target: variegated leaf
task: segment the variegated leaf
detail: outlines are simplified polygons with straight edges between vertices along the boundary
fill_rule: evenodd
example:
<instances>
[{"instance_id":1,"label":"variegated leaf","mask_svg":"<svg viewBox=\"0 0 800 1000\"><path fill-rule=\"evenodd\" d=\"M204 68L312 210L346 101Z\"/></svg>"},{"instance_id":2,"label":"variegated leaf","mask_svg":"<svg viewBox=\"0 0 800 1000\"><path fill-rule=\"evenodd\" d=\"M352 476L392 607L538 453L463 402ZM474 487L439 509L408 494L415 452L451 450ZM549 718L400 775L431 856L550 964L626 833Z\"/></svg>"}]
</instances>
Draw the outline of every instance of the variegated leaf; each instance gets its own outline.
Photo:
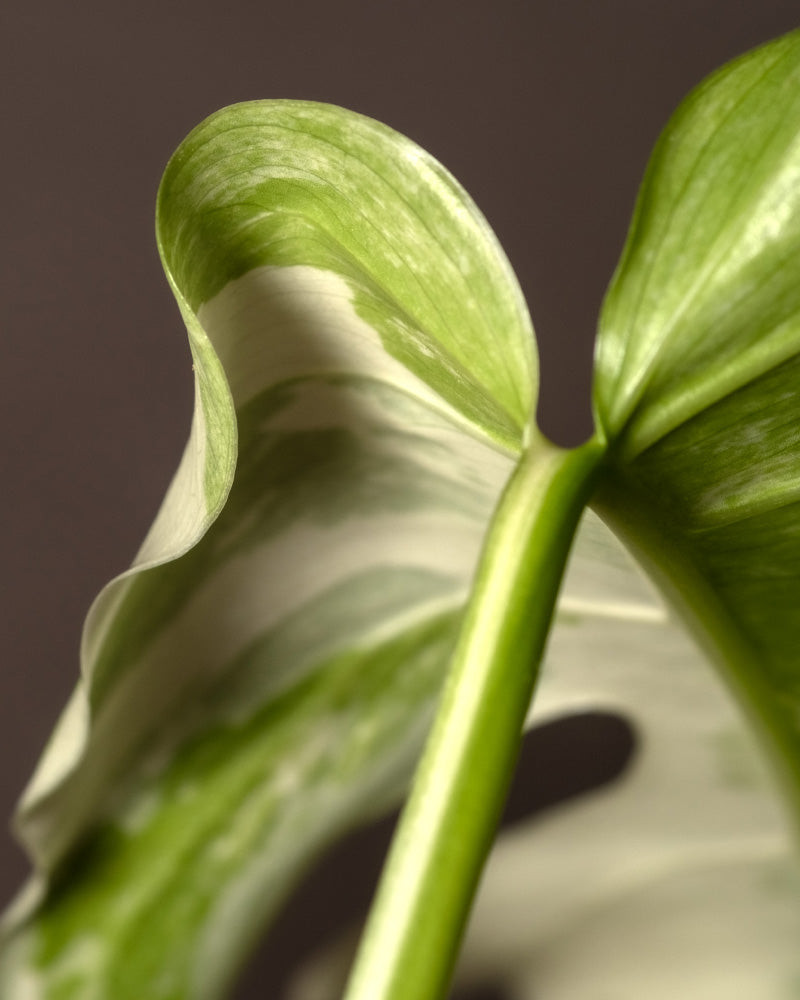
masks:
<instances>
[{"instance_id":1,"label":"variegated leaf","mask_svg":"<svg viewBox=\"0 0 800 1000\"><path fill-rule=\"evenodd\" d=\"M24 799L18 826L38 865L37 902L22 903L2 962L4 998L210 998L220 995L259 927L274 911L297 874L332 837L397 799L425 731L491 511L512 465L535 399L535 358L531 327L515 281L483 218L449 175L414 144L372 121L334 107L268 101L223 110L192 133L167 168L160 195L158 233L164 262L189 331L197 386L193 431L179 471L134 567L104 590L91 611L84 636L83 678Z\"/></svg>"}]
</instances>

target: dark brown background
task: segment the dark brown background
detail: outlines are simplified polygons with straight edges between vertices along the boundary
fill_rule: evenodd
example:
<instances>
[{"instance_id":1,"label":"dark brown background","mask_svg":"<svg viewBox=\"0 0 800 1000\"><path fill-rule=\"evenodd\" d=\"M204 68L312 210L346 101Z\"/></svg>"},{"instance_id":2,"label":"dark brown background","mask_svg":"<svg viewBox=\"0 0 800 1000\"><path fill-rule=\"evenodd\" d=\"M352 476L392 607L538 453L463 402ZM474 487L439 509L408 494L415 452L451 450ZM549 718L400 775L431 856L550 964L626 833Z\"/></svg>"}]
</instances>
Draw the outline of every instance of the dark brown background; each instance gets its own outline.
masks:
<instances>
[{"instance_id":1,"label":"dark brown background","mask_svg":"<svg viewBox=\"0 0 800 1000\"><path fill-rule=\"evenodd\" d=\"M136 5L97 0L73 4L4 0L0 9L0 105L2 109L2 266L0 434L0 657L0 814L7 816L75 679L81 619L96 589L130 560L159 502L189 429L191 371L182 325L161 275L152 234L153 199L164 163L185 133L208 113L236 100L278 96L334 101L378 118L413 137L443 161L470 191L500 235L528 297L538 334L543 372L541 413L545 429L563 444L577 441L587 431L592 332L601 295L617 257L647 153L670 111L694 82L731 56L800 23L798 0L353 0L178 2L144 0ZM0 840L0 898L8 899L25 869L15 846ZM252 996L271 995L261 969Z\"/></svg>"}]
</instances>

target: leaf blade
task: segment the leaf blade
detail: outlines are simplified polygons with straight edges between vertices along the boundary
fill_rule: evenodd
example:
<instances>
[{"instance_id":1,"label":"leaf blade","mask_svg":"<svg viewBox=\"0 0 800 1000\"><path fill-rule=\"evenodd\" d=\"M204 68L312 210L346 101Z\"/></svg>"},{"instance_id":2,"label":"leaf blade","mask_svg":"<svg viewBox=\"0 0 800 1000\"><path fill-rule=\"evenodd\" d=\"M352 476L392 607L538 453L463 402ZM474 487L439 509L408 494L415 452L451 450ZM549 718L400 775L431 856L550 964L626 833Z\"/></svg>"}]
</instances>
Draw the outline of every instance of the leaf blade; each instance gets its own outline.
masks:
<instances>
[{"instance_id":1,"label":"leaf blade","mask_svg":"<svg viewBox=\"0 0 800 1000\"><path fill-rule=\"evenodd\" d=\"M796 388L800 350L800 297L796 278L800 261L800 33L795 32L751 52L718 71L689 96L665 130L648 168L628 241L605 302L599 332L595 396L598 418L611 444L609 472L596 505L658 577L662 587L734 687L769 747L796 813L800 818L800 761L798 633L794 608L798 591L800 449L794 428L800 418Z\"/></svg>"},{"instance_id":2,"label":"leaf blade","mask_svg":"<svg viewBox=\"0 0 800 1000\"><path fill-rule=\"evenodd\" d=\"M223 285L268 262L282 266L300 263L343 277L354 294L355 311L378 329L385 350L434 387L440 396L472 409L470 394L483 399L493 415L493 433L514 439L529 418L536 378L531 326L520 291L488 225L464 192L438 163L409 141L371 119L313 103L276 101L247 103L218 113L191 134L164 177L159 210L161 238L166 263L193 309L215 297ZM380 298L389 297L396 316L390 316ZM493 350L478 354L474 344L482 341ZM267 175L262 164L271 157L276 161ZM190 274L181 267L181 260L193 260ZM471 394L461 392L460 379L469 382ZM229 157L235 158L237 171L227 170ZM344 205L349 210L345 221L339 218ZM193 224L184 223L189 205Z\"/></svg>"},{"instance_id":3,"label":"leaf blade","mask_svg":"<svg viewBox=\"0 0 800 1000\"><path fill-rule=\"evenodd\" d=\"M800 172L800 143L794 123L800 110L798 55L800 36L796 31L745 55L714 73L684 101L659 139L647 169L623 255L602 307L596 361L595 408L599 425L630 459L670 430L758 374L796 354L798 347L798 300L791 277L800 236L797 182Z\"/></svg>"},{"instance_id":4,"label":"leaf blade","mask_svg":"<svg viewBox=\"0 0 800 1000\"><path fill-rule=\"evenodd\" d=\"M49 888L5 941L0 970L7 996L55 997L78 989L85 996L217 996L253 933L241 921L262 922L282 898L284 867L295 873L329 839L397 793L419 744L492 507L511 467L535 398L535 357L529 321L509 268L484 220L450 176L409 141L359 115L319 105L270 102L226 110L191 135L168 169L159 200L159 243L192 346L198 392L191 440L177 478L133 569L104 591L92 611L84 642L84 679L26 797L19 823ZM359 141L346 152L320 154L314 119ZM284 754L305 760L308 800L281 770ZM269 197L291 202L287 210L270 212L243 192L262 192L270 168ZM283 152L252 137L278 115ZM362 190L367 168L379 192L356 205L336 190ZM302 192L310 140L316 146L313 191ZM226 830L230 812L240 818L240 843ZM366 250L383 260L384 272L367 271ZM286 119L309 127L306 138L295 130L293 151ZM440 306L436 295L452 281L457 293ZM499 286L478 306L475 288ZM375 164L391 173L391 185L374 175ZM371 155L356 167L358 148ZM178 879L198 869L208 877Z\"/></svg>"}]
</instances>

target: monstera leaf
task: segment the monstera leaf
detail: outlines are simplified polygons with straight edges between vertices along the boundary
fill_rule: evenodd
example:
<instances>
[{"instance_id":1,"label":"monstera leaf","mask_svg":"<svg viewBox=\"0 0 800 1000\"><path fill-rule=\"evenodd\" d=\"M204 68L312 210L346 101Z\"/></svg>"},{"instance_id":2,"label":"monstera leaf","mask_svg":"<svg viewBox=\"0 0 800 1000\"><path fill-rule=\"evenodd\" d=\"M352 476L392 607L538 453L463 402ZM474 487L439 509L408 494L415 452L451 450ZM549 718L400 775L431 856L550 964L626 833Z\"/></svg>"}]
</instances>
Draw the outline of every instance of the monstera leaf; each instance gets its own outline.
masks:
<instances>
[{"instance_id":1,"label":"monstera leaf","mask_svg":"<svg viewBox=\"0 0 800 1000\"><path fill-rule=\"evenodd\" d=\"M159 201L158 231L164 262L190 332L198 399L190 441L166 501L132 569L102 592L88 618L82 680L22 804L19 827L50 890L34 921L11 940L3 995L155 997L217 995L258 926L276 907L296 875L333 835L395 803L408 779L454 639L485 527L513 462L534 397L536 372L530 323L508 264L474 205L442 168L410 142L366 118L320 105L273 101L224 110L190 135L166 170Z\"/></svg>"},{"instance_id":2,"label":"monstera leaf","mask_svg":"<svg viewBox=\"0 0 800 1000\"><path fill-rule=\"evenodd\" d=\"M624 782L530 832L517 830L491 863L465 962L528 990L533 982L552 1000L596 1000L596 986L620 996L789 997L795 992L799 902L788 830L800 798L800 628L795 615L800 582L800 444L795 374L800 365L800 35L794 33L725 67L692 94L665 130L648 169L628 241L601 315L595 387L596 435L579 450L556 450L535 428L536 369L532 331L516 282L485 221L451 177L415 145L377 123L334 107L286 101L247 104L221 111L190 134L167 168L159 197L158 236L165 267L189 332L196 377L196 406L189 446L134 567L102 591L86 621L80 682L23 800L18 826L36 864L34 880L7 917L0 983L8 1000L217 998L303 868L336 836L398 801L439 706L347 993L349 1000L431 1000L444 994L514 761L572 537L577 541L535 713L607 703L639 724L642 752ZM607 530L581 514L589 501L657 582L670 614L622 568ZM512 880L524 932L492 938L493 887ZM652 971L665 942L679 952L684 981ZM707 940L681 922L689 912L722 929ZM527 882L513 858L530 838ZM719 668L713 677L692 642Z\"/></svg>"}]
</instances>

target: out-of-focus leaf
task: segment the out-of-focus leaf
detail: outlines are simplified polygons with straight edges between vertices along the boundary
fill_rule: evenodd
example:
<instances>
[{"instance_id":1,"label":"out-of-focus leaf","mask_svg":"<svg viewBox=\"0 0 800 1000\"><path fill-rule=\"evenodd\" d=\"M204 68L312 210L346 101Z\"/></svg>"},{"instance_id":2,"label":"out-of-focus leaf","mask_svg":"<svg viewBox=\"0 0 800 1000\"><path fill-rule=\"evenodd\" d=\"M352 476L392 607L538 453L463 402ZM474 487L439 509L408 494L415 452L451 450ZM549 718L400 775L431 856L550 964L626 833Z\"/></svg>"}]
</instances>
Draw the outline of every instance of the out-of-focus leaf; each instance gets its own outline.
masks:
<instances>
[{"instance_id":1,"label":"out-of-focus leaf","mask_svg":"<svg viewBox=\"0 0 800 1000\"><path fill-rule=\"evenodd\" d=\"M510 1000L592 1000L607 995L619 1000L688 996L711 1000L793 1000L800 980L798 874L788 819L762 750L736 706L698 650L634 567L613 535L589 513L577 537L530 725L534 726L590 711L610 712L627 720L637 733L634 756L618 781L502 830L482 880L457 977L462 986L502 985ZM320 955L297 976L288 1000L334 1000L339 996L351 946L345 942Z\"/></svg>"},{"instance_id":2,"label":"out-of-focus leaf","mask_svg":"<svg viewBox=\"0 0 800 1000\"><path fill-rule=\"evenodd\" d=\"M466 944L462 975L504 982L513 1000L592 1000L605 994L618 1000L683 996L708 1000L792 1000L800 980L800 879L790 821L762 749L742 714L691 640L649 589L624 572L625 552L601 526L589 524L584 543L573 561L533 717L538 723L588 709L615 712L630 721L638 737L634 758L617 782L505 831L488 866Z\"/></svg>"},{"instance_id":3,"label":"out-of-focus leaf","mask_svg":"<svg viewBox=\"0 0 800 1000\"><path fill-rule=\"evenodd\" d=\"M462 986L502 985L510 1000L577 1000L697 997L706 1000L793 1000L799 983L800 883L788 820L762 750L736 706L698 650L630 562L623 548L599 521L588 513L577 538L530 725L534 726L589 711L611 712L629 721L637 736L634 756L618 781L503 829L484 873L457 977ZM346 943L321 954L299 974L289 1000L336 1000L350 949ZM558 761L541 762L543 767L558 768Z\"/></svg>"}]
</instances>

